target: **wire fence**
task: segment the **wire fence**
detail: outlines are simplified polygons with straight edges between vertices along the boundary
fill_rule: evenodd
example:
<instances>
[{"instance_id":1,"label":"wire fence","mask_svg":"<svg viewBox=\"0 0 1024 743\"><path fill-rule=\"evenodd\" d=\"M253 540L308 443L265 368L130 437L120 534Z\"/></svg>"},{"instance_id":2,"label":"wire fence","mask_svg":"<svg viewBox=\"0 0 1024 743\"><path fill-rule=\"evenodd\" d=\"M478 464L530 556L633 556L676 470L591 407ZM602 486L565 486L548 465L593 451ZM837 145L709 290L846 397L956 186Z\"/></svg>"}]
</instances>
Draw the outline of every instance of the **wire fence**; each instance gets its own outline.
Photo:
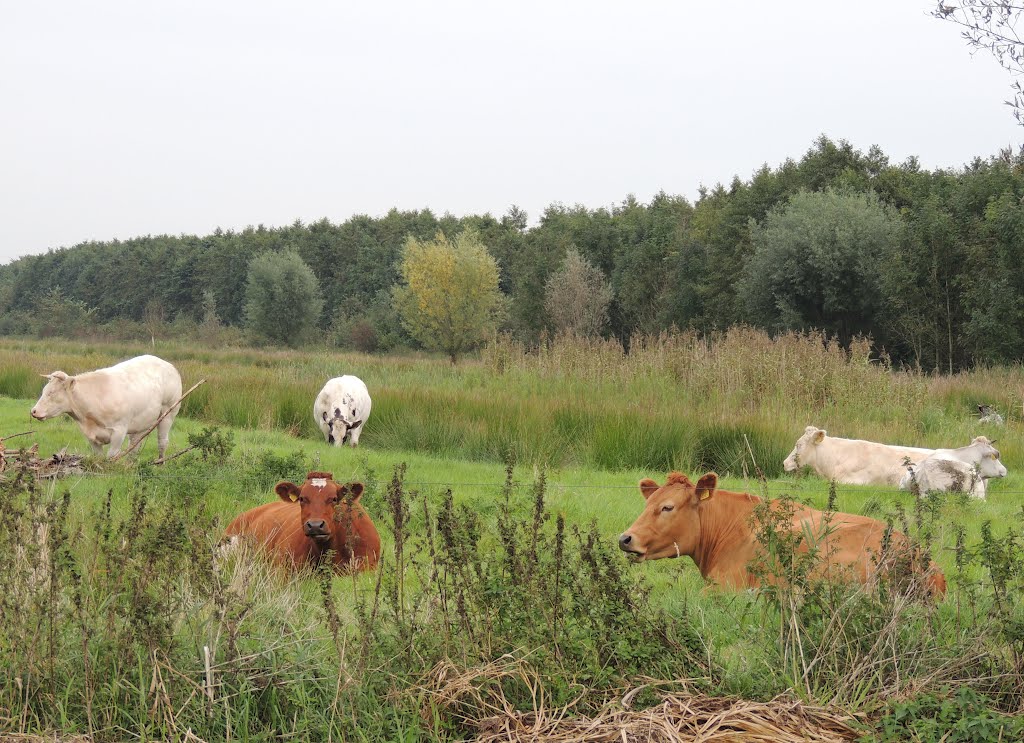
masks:
<instances>
[{"instance_id":1,"label":"wire fence","mask_svg":"<svg viewBox=\"0 0 1024 743\"><path fill-rule=\"evenodd\" d=\"M816 493L830 486L827 480L787 481L769 481L762 483L753 478L738 478L749 484L742 487L751 493L786 494ZM500 491L507 487L518 489L535 487L534 480L515 480L511 483L502 482L458 482L452 481L403 479L403 486L409 488L438 488L455 490L469 488L485 488ZM544 488L548 491L585 491L589 494L595 494L605 491L639 491L638 484L607 484L556 482L546 479ZM141 474L128 470L107 472L81 472L64 479L85 478L111 478L134 474L147 481L168 481L180 478L181 474L171 471ZM850 486L836 483L836 494L887 495L902 492L897 486L882 487ZM1002 490L989 479L989 494L999 496L1024 495L1024 490ZM238 473L230 471L215 472L203 476L220 480L238 480ZM280 476L280 480L305 481L308 469ZM384 485L391 477L374 473L374 478ZM720 486L724 490L732 490L730 486Z\"/></svg>"}]
</instances>

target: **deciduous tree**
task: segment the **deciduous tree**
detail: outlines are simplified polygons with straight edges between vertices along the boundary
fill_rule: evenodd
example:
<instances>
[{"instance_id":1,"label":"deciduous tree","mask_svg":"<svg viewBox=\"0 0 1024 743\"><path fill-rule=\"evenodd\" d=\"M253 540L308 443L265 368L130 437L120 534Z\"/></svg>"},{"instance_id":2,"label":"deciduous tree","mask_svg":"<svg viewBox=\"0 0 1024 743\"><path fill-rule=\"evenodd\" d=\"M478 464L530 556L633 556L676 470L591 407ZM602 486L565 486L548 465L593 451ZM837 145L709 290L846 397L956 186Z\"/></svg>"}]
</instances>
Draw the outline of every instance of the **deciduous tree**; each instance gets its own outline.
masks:
<instances>
[{"instance_id":1,"label":"deciduous tree","mask_svg":"<svg viewBox=\"0 0 1024 743\"><path fill-rule=\"evenodd\" d=\"M549 277L545 287L544 306L550 322L557 332L569 333L582 337L596 336L602 332L608 321L608 308L613 296L613 290L601 271L584 258L577 249L573 248L568 251L560 268Z\"/></svg>"},{"instance_id":2,"label":"deciduous tree","mask_svg":"<svg viewBox=\"0 0 1024 743\"><path fill-rule=\"evenodd\" d=\"M1017 78L1024 73L1024 43L1017 31L1017 24L1024 12L1024 7L1016 0L939 0L932 15L955 25L961 29L961 35L973 51L985 49L990 52L1003 68ZM1013 100L1005 102L1012 108L1018 123L1024 125L1024 86L1019 79L1012 84L1014 92Z\"/></svg>"},{"instance_id":3,"label":"deciduous tree","mask_svg":"<svg viewBox=\"0 0 1024 743\"><path fill-rule=\"evenodd\" d=\"M505 302L498 285L499 277L496 261L489 253L475 230L466 229L452 240L439 231L433 240L423 241L411 236L407 239L400 267L401 283L394 288L393 295L404 325L410 334L428 349L443 351L454 364L460 355L478 346L495 332L505 310Z\"/></svg>"},{"instance_id":4,"label":"deciduous tree","mask_svg":"<svg viewBox=\"0 0 1024 743\"><path fill-rule=\"evenodd\" d=\"M820 329L837 335L845 343L858 334L869 334L877 325L885 304L882 275L896 258L900 225L897 216L872 194L852 194L828 192L797 192L785 206L769 213L763 226L752 226L751 233L754 251L745 268L739 286L739 296L747 309L749 321L773 329Z\"/></svg>"},{"instance_id":5,"label":"deciduous tree","mask_svg":"<svg viewBox=\"0 0 1024 743\"><path fill-rule=\"evenodd\" d=\"M253 259L248 272L245 309L246 327L253 332L275 343L296 347L306 339L317 324L323 305L319 284L312 271L294 251L284 251L279 253L265 253Z\"/></svg>"}]
</instances>

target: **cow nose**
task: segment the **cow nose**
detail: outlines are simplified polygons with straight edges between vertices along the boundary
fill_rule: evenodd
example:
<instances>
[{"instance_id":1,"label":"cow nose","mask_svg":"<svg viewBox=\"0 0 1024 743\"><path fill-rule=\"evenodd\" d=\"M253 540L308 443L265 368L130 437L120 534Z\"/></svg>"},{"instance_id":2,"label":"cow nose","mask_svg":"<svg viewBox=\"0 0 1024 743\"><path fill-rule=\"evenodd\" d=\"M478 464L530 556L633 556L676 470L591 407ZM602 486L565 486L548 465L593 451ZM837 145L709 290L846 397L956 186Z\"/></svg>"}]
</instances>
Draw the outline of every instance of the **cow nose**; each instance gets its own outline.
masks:
<instances>
[{"instance_id":1,"label":"cow nose","mask_svg":"<svg viewBox=\"0 0 1024 743\"><path fill-rule=\"evenodd\" d=\"M324 533L326 530L326 522L323 520L307 520L305 523L305 530L307 534L316 533Z\"/></svg>"},{"instance_id":2,"label":"cow nose","mask_svg":"<svg viewBox=\"0 0 1024 743\"><path fill-rule=\"evenodd\" d=\"M632 536L627 533L623 533L619 538L619 545L620 549L624 550L628 550L632 540Z\"/></svg>"}]
</instances>

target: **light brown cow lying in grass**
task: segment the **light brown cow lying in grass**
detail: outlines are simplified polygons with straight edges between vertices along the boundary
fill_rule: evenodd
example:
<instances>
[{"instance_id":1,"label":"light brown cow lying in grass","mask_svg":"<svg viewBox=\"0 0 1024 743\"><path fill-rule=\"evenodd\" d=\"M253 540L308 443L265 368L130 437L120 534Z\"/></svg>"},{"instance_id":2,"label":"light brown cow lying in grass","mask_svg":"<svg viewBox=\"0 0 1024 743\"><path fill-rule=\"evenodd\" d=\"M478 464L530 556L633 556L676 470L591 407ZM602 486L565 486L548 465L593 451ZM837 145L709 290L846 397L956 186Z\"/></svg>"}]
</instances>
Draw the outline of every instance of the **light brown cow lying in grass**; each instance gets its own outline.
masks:
<instances>
[{"instance_id":1,"label":"light brown cow lying in grass","mask_svg":"<svg viewBox=\"0 0 1024 743\"><path fill-rule=\"evenodd\" d=\"M693 559L704 578L723 588L738 590L760 586L760 579L750 567L764 558L752 526L754 509L763 500L755 495L717 490L717 474L709 473L700 478L695 486L684 474L672 472L663 486L648 478L640 481L640 490L646 502L644 510L630 528L619 537L619 545L622 550L644 560L689 556ZM774 501L768 505L777 517L791 520L792 532L813 535L820 539L818 575L866 583L876 575L887 524L865 516L834 512L827 523L823 512L796 503L791 517ZM938 567L931 562L926 579L928 588L935 597L945 593L946 581ZM909 546L907 538L898 532L891 532L891 550L905 550ZM797 549L806 554L808 547L804 538Z\"/></svg>"}]
</instances>

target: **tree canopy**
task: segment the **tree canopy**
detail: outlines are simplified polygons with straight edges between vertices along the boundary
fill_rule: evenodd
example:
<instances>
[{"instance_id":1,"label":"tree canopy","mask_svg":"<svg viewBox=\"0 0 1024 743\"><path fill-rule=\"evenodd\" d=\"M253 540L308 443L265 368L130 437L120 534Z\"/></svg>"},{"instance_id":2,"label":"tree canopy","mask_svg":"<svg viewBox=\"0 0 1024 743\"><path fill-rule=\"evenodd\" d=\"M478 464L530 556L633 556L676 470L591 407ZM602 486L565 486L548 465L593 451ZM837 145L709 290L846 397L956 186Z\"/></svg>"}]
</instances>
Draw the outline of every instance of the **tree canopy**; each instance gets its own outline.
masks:
<instances>
[{"instance_id":1,"label":"tree canopy","mask_svg":"<svg viewBox=\"0 0 1024 743\"><path fill-rule=\"evenodd\" d=\"M1024 284L1017 278L1024 253L1024 153L1006 150L953 169L926 170L914 157L895 164L876 146L864 152L843 141L821 137L800 157L700 190L696 201L660 192L646 203L630 196L608 207L552 204L533 223L515 206L502 215L437 216L429 210L389 212L379 217L358 215L336 225L328 220L273 228L258 226L206 235L150 236L123 241L91 242L19 259L0 268L0 334L83 335L103 330L149 342L160 319L183 335L249 332L246 303L250 267L257 257L292 252L310 269L318 287L306 294L324 302L313 321L322 341L379 352L406 347L440 348L435 336L417 335L396 308L394 287L407 285L401 262L409 244L429 244L438 235L472 234L493 261L503 318L499 328L532 345L555 326L545 304L546 289L574 249L613 292L601 333L628 343L631 337L677 328L711 333L745 321L766 328L817 327L844 337L864 332L896 362L949 372L978 363L1024 362ZM274 343L297 343L302 333L263 334ZM782 234L800 240L807 252L787 249ZM300 295L296 285L280 288L293 300ZM776 271L774 260L784 261L795 273Z\"/></svg>"},{"instance_id":2,"label":"tree canopy","mask_svg":"<svg viewBox=\"0 0 1024 743\"><path fill-rule=\"evenodd\" d=\"M297 253L287 250L279 253L265 253L253 259L248 272L245 295L245 318L247 329L275 343L295 347L301 345L316 326L323 306L319 285L313 273ZM203 301L208 307L209 299Z\"/></svg>"},{"instance_id":3,"label":"tree canopy","mask_svg":"<svg viewBox=\"0 0 1024 743\"><path fill-rule=\"evenodd\" d=\"M460 355L475 348L495 333L505 305L499 287L497 262L488 252L476 230L468 227L451 240L439 231L432 240L422 241L410 236L406 244L400 268L402 282L393 289L396 306L409 333L429 349L443 351L454 364Z\"/></svg>"},{"instance_id":4,"label":"tree canopy","mask_svg":"<svg viewBox=\"0 0 1024 743\"><path fill-rule=\"evenodd\" d=\"M855 336L868 334L880 325L887 303L883 291L885 273L896 260L900 225L896 216L872 194L849 194L832 191L814 192L801 191L767 215L763 224L750 227L753 252L744 269L738 292L753 324L777 330L801 330L815 328L827 331L846 343Z\"/></svg>"}]
</instances>

